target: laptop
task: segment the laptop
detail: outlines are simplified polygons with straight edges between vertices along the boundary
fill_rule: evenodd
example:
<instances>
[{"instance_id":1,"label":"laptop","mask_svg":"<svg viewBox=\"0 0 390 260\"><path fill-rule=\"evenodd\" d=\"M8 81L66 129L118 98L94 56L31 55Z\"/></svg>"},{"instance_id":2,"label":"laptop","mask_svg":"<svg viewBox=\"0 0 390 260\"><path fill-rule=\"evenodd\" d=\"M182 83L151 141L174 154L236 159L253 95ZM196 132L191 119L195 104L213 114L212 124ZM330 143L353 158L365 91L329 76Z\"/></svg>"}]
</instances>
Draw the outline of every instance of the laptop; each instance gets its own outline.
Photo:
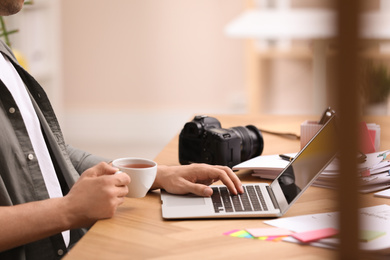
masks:
<instances>
[{"instance_id":1,"label":"laptop","mask_svg":"<svg viewBox=\"0 0 390 260\"><path fill-rule=\"evenodd\" d=\"M303 193L314 181L333 159L336 155L337 151L335 139L336 131L336 117L334 114L306 145L282 171L278 176L271 184L265 183L259 183L243 184L244 193L237 195L231 195L225 185L212 185L213 193L212 197L200 197L192 194L184 195L176 195L161 191L162 209L162 217L165 219L188 219L211 218L238 218L281 217L292 206Z\"/></svg>"}]
</instances>

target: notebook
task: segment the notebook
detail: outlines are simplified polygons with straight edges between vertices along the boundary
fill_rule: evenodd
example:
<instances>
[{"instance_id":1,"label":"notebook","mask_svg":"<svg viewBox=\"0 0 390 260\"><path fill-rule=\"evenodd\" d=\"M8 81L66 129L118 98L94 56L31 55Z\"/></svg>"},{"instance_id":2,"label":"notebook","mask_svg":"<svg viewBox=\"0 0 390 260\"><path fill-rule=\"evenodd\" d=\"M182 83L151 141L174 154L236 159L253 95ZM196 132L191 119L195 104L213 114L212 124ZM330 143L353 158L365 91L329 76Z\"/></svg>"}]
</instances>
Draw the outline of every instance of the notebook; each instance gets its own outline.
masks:
<instances>
[{"instance_id":1,"label":"notebook","mask_svg":"<svg viewBox=\"0 0 390 260\"><path fill-rule=\"evenodd\" d=\"M292 206L303 193L314 181L332 160L335 156L337 151L335 139L336 131L336 117L334 114L306 145L282 171L271 184L265 183L252 183L243 185L245 192L240 195L231 195L224 185L215 185L211 186L214 191L212 197L200 197L192 194L184 195L178 195L170 194L163 190L161 191L162 209L162 215L164 219L187 219L210 218L235 218L258 217L281 217Z\"/></svg>"}]
</instances>

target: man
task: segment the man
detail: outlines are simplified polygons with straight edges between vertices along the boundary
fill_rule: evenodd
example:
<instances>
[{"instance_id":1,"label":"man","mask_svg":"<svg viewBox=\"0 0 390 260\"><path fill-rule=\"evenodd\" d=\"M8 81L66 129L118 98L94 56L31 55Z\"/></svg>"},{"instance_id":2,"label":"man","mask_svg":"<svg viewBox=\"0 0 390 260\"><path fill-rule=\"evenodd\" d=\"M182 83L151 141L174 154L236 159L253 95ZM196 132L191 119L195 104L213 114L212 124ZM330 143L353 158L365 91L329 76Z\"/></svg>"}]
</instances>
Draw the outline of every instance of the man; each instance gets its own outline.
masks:
<instances>
[{"instance_id":1,"label":"man","mask_svg":"<svg viewBox=\"0 0 390 260\"><path fill-rule=\"evenodd\" d=\"M123 202L128 190L127 185L131 180L125 173L114 174L119 170L110 165L106 160L79 150L65 144L61 131L46 94L36 81L20 66L7 46L0 40L0 215L0 259L52 259L61 258L67 251L85 232L84 228L88 228L98 220L112 217L119 205ZM243 193L241 183L235 174L227 167L204 165L190 165L188 166L159 166L152 189L164 188L167 192L182 194L190 192L202 196L210 196L213 192L208 185L217 180L222 180L232 193ZM0 0L0 16L11 15L21 10L24 0Z\"/></svg>"}]
</instances>

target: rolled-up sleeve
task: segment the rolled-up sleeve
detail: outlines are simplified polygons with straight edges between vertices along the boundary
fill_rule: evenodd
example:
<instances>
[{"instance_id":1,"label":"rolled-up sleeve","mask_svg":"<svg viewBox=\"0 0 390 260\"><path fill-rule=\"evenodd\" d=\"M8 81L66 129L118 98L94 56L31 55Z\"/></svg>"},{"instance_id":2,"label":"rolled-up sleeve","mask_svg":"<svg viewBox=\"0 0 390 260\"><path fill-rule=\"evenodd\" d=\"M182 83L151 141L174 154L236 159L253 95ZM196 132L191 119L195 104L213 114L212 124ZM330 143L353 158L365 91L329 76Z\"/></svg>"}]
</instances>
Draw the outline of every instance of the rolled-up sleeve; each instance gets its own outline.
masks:
<instances>
[{"instance_id":1,"label":"rolled-up sleeve","mask_svg":"<svg viewBox=\"0 0 390 260\"><path fill-rule=\"evenodd\" d=\"M94 155L91 154L82 150L75 148L70 145L67 145L67 151L70 159L73 165L79 174L83 173L86 170L100 163L101 162L107 162L107 163L111 161L110 159L105 158Z\"/></svg>"}]
</instances>

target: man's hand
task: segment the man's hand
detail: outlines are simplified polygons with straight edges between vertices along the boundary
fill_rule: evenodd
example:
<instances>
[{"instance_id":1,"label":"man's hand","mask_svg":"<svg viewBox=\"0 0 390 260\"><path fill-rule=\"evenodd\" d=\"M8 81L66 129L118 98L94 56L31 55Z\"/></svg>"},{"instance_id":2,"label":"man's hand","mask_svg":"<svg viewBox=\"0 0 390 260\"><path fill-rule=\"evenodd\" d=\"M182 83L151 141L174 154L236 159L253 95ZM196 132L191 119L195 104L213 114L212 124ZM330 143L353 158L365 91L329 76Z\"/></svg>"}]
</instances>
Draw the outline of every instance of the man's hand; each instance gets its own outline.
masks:
<instances>
[{"instance_id":1,"label":"man's hand","mask_svg":"<svg viewBox=\"0 0 390 260\"><path fill-rule=\"evenodd\" d=\"M221 180L227 187L232 194L244 193L241 182L235 173L230 168L223 166L215 166L204 164L190 164L192 165L178 166L159 166L158 169L156 179L151 189L156 189L161 188L166 190L167 192L177 194L183 194L192 193L201 196L211 196L213 192L209 185L216 181Z\"/></svg>"},{"instance_id":2,"label":"man's hand","mask_svg":"<svg viewBox=\"0 0 390 260\"><path fill-rule=\"evenodd\" d=\"M67 201L72 215L70 222L71 226L81 227L89 226L99 219L109 218L113 216L118 206L124 202L124 198L128 191L127 184L131 181L129 176L124 173L114 174L119 170L105 163L101 163L85 171L71 189L69 193L64 197Z\"/></svg>"}]
</instances>

